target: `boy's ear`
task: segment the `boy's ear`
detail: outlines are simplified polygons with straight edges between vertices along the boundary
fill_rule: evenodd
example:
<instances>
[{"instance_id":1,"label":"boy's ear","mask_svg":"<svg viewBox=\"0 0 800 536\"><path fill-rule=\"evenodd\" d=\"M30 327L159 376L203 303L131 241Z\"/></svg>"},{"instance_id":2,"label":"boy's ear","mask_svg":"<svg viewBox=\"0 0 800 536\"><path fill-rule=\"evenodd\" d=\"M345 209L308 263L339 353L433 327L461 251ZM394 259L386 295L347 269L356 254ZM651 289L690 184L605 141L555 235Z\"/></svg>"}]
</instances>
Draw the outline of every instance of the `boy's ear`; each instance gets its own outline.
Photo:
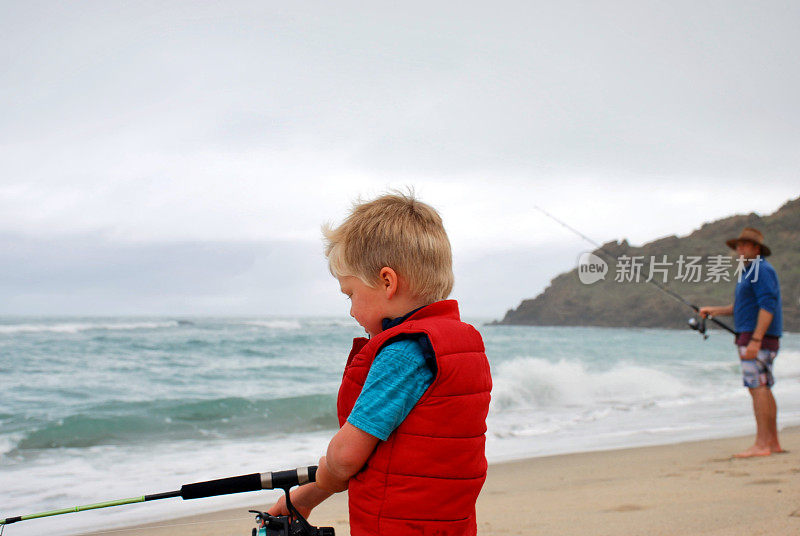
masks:
<instances>
[{"instance_id":1,"label":"boy's ear","mask_svg":"<svg viewBox=\"0 0 800 536\"><path fill-rule=\"evenodd\" d=\"M382 288L385 290L387 298L391 298L397 293L398 287L398 277L396 272L391 267L383 267L379 274L381 281Z\"/></svg>"}]
</instances>

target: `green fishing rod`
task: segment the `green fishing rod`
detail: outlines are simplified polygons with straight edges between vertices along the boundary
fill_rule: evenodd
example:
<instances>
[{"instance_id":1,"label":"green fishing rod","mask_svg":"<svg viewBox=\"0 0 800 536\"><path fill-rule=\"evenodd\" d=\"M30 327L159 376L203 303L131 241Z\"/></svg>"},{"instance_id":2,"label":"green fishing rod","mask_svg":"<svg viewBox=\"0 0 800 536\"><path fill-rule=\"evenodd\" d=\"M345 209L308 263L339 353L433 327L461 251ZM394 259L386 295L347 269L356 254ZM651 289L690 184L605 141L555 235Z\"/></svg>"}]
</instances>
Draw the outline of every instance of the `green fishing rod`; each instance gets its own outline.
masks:
<instances>
[{"instance_id":1,"label":"green fishing rod","mask_svg":"<svg viewBox=\"0 0 800 536\"><path fill-rule=\"evenodd\" d=\"M288 500L290 487L301 485L315 481L317 466L309 466L291 470L243 475L183 485L179 490L103 502L26 515L11 517L0 520L0 528L22 521L84 511L178 497L186 500L253 491L277 489L283 489ZM291 509L291 503L287 503Z\"/></svg>"},{"instance_id":2,"label":"green fishing rod","mask_svg":"<svg viewBox=\"0 0 800 536\"><path fill-rule=\"evenodd\" d=\"M546 211L535 204L534 208L591 244L612 261L616 262L616 257L594 241L582 233ZM658 289L675 300L699 313L700 307L687 301L682 296L658 283L653 279L647 280ZM705 332L705 317L703 317L699 323L693 317L689 322L689 326L703 335L704 339L708 337ZM734 329L710 315L706 317L722 328L735 335L737 335Z\"/></svg>"}]
</instances>

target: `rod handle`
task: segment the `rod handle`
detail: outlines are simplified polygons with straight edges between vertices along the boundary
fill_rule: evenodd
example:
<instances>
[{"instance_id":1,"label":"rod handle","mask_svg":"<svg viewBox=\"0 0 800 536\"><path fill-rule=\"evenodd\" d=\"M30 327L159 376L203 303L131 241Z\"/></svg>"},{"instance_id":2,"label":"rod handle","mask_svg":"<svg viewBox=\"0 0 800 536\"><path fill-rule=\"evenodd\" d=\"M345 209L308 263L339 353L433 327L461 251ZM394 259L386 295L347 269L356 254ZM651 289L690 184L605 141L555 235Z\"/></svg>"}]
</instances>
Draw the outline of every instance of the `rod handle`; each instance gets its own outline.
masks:
<instances>
[{"instance_id":1,"label":"rod handle","mask_svg":"<svg viewBox=\"0 0 800 536\"><path fill-rule=\"evenodd\" d=\"M268 489L285 489L315 481L317 466L308 466L284 471L261 473L255 473L183 485L180 491L180 496L184 499L192 499Z\"/></svg>"}]
</instances>

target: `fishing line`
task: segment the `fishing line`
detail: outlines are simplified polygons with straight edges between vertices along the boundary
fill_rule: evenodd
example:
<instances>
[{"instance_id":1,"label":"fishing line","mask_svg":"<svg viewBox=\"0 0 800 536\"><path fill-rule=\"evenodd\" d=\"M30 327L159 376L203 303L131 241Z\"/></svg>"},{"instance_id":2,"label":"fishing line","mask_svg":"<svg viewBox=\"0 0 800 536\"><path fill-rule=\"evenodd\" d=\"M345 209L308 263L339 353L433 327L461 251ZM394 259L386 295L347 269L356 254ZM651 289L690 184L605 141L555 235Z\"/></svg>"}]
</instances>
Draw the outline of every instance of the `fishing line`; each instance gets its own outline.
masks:
<instances>
[{"instance_id":1,"label":"fishing line","mask_svg":"<svg viewBox=\"0 0 800 536\"><path fill-rule=\"evenodd\" d=\"M612 261L616 262L617 258L605 249L599 244L582 233L538 206L533 204L534 208L572 232L576 234L597 248L597 250L603 253ZM675 292L661 285L653 279L645 281L652 284L658 289L676 301L691 308L696 312L699 312L699 307L689 302ZM724 329L735 335L737 334L731 327L708 314L709 319Z\"/></svg>"}]
</instances>

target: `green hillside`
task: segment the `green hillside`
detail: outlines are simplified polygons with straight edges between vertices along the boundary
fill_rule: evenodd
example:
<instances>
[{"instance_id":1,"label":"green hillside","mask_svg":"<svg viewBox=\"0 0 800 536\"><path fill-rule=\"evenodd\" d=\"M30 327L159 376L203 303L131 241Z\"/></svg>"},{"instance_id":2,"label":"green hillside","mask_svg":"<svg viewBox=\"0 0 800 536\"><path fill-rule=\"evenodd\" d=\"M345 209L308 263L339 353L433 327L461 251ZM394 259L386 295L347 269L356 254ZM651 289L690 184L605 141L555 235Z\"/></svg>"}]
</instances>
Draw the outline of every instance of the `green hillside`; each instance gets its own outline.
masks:
<instances>
[{"instance_id":1,"label":"green hillside","mask_svg":"<svg viewBox=\"0 0 800 536\"><path fill-rule=\"evenodd\" d=\"M704 225L685 237L669 236L634 248L625 241L604 243L603 248L618 260L622 255L643 257L640 282L619 281L617 264L598 251L594 253L608 261L608 272L605 279L585 286L579 279L577 268L556 277L540 295L523 301L516 309L509 310L499 324L530 325L570 325L656 327L683 328L692 310L674 301L645 280L648 276L651 255L659 262L665 254L673 265L668 267L666 287L697 305L711 305L731 303L736 282L734 253L725 246L725 240L738 236L743 227L755 227L762 231L772 251L769 261L776 269L781 285L785 331L800 331L800 197L788 202L773 214L763 217L754 213L729 217ZM687 261L690 256L701 256L701 282L678 280L677 261L682 254ZM725 255L730 261L730 281L706 281L711 266L719 263L718 255ZM661 275L656 278L661 284Z\"/></svg>"}]
</instances>

